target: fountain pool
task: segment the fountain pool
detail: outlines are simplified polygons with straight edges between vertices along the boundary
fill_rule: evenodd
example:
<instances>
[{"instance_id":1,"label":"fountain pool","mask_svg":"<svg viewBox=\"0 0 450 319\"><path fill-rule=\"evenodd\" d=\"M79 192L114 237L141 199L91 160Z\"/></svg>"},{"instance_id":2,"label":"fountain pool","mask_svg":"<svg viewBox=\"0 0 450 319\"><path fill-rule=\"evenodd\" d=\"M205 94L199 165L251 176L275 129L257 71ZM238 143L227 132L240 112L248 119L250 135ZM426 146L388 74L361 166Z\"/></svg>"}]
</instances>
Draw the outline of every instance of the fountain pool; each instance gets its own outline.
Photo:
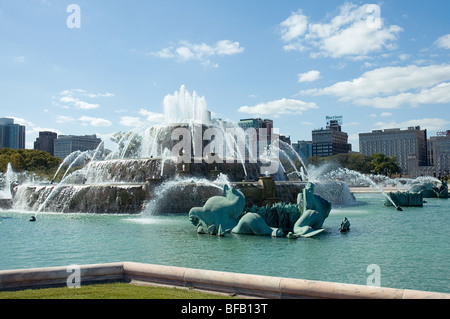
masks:
<instances>
[{"instance_id":1,"label":"fountain pool","mask_svg":"<svg viewBox=\"0 0 450 319\"><path fill-rule=\"evenodd\" d=\"M185 215L152 216L148 213L113 215L41 213L37 223L27 222L31 212L17 211L0 211L0 270L127 261L265 275L349 283L365 285L368 277L367 267L372 264L379 265L381 273L381 285L386 287L445 292L450 293L450 280L448 272L450 268L449 227L449 201L440 199L429 199L423 208L406 208L402 213L383 206L384 196L379 193L355 194L358 205L336 208L332 210L324 225L326 231L316 238L292 240L285 238L275 238L232 234L222 237L199 235ZM339 225L345 216L352 222L350 232L343 234L339 232Z\"/></svg>"},{"instance_id":2,"label":"fountain pool","mask_svg":"<svg viewBox=\"0 0 450 319\"><path fill-rule=\"evenodd\" d=\"M67 167L63 179L54 183L25 182L12 189L10 209L0 210L0 270L130 261L184 267L357 284L366 284L368 276L367 268L375 263L381 269L381 286L396 288L450 292L448 271L450 264L448 217L450 211L448 199L429 199L423 208L408 207L402 213L384 206L384 192L351 195L345 177L361 178L372 187L380 188L365 177L346 170L318 174L305 166L298 155L293 155L289 145L275 141L269 146L262 143L257 163L250 160L242 161L254 148L240 148L236 140L244 140L235 124L211 120L204 99L188 92L183 88L165 98L166 124L146 126L126 134L107 159L98 148L93 154L75 153L64 161L70 168L77 159L88 163L81 169L69 175ZM209 197L222 193L222 185L230 183L242 190L245 196L262 207L271 201L294 202L306 179L313 181L319 194L332 201L333 209L324 224L325 231L316 237L307 239L276 238L231 234L221 237L199 235L186 215L191 207L198 206ZM208 136L211 128L216 133L224 133L222 138L196 139L190 140L184 137ZM339 228L344 217L349 218L351 225L350 232L342 234ZM177 130L183 133L183 147L176 149L180 142L179 136L172 133ZM267 162L276 162L277 169L270 171ZM34 224L29 222L30 215L40 214ZM191 156L188 162L178 162L188 152ZM222 161L216 157L218 149L223 156ZM7 175L8 182L14 176ZM173 212L185 212L174 216Z\"/></svg>"}]
</instances>

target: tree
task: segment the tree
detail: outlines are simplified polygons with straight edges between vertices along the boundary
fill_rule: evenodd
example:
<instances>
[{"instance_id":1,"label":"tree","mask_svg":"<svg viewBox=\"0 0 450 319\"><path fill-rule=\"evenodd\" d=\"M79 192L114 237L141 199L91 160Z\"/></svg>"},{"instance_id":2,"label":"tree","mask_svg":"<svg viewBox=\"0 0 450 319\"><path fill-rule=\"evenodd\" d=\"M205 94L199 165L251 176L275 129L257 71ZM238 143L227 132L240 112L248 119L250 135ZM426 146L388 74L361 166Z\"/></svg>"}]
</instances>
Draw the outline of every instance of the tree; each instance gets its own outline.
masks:
<instances>
[{"instance_id":1,"label":"tree","mask_svg":"<svg viewBox=\"0 0 450 319\"><path fill-rule=\"evenodd\" d=\"M21 171L25 169L25 161L21 154L17 153L15 153L10 156L10 162L12 166L12 168L16 171Z\"/></svg>"},{"instance_id":2,"label":"tree","mask_svg":"<svg viewBox=\"0 0 450 319\"><path fill-rule=\"evenodd\" d=\"M35 173L39 175L48 177L53 174L59 166L62 160L56 157L52 156L48 153L40 150L20 149L16 150L17 149L2 148L0 151L0 171L6 172L8 163L10 163L15 171L26 171Z\"/></svg>"},{"instance_id":3,"label":"tree","mask_svg":"<svg viewBox=\"0 0 450 319\"><path fill-rule=\"evenodd\" d=\"M355 171L365 174L378 174L385 175L402 173L395 156L390 157L383 154L374 154L370 156L367 156L360 153L348 153L346 154L339 154L327 157L322 157L314 156L307 159L307 164L319 166L326 163L328 164L332 163L336 166L349 169Z\"/></svg>"},{"instance_id":4,"label":"tree","mask_svg":"<svg viewBox=\"0 0 450 319\"><path fill-rule=\"evenodd\" d=\"M401 173L401 169L398 164L395 156L390 156L390 157L386 155L377 153L372 155L373 172L376 174L384 175L388 176L386 175Z\"/></svg>"}]
</instances>

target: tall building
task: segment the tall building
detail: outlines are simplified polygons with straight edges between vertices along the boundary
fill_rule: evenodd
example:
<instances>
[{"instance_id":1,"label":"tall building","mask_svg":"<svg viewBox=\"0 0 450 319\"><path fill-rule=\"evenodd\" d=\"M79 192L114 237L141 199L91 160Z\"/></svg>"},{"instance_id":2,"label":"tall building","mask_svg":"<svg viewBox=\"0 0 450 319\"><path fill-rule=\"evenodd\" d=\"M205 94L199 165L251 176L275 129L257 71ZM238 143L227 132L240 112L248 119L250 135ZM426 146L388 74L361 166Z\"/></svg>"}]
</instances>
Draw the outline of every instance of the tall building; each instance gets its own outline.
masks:
<instances>
[{"instance_id":1,"label":"tall building","mask_svg":"<svg viewBox=\"0 0 450 319\"><path fill-rule=\"evenodd\" d=\"M238 126L244 129L245 130L249 128L255 128L259 139L267 139L267 143L270 144L272 132L273 130L273 120L267 119L262 120L261 118L251 118L247 119L242 119L238 122ZM266 129L266 133L264 136L260 134L260 129Z\"/></svg>"},{"instance_id":2,"label":"tall building","mask_svg":"<svg viewBox=\"0 0 450 319\"><path fill-rule=\"evenodd\" d=\"M301 140L303 141L297 141L296 143L292 143L292 146L295 151L301 156L303 160L305 160L310 157L312 156L312 141L307 141Z\"/></svg>"},{"instance_id":3,"label":"tall building","mask_svg":"<svg viewBox=\"0 0 450 319\"><path fill-rule=\"evenodd\" d=\"M34 148L35 150L39 150L47 152L53 156L54 156L54 143L57 138L57 133L53 132L43 131L45 132L39 132L39 136L34 143Z\"/></svg>"},{"instance_id":4,"label":"tall building","mask_svg":"<svg viewBox=\"0 0 450 319\"><path fill-rule=\"evenodd\" d=\"M370 133L363 133L359 134L360 152L365 155L369 156L375 153L380 153L389 156L395 156L404 174L414 175L414 167L427 166L427 130L421 130L419 125L415 127L410 127L406 130L402 130L398 128L381 130L375 130Z\"/></svg>"},{"instance_id":5,"label":"tall building","mask_svg":"<svg viewBox=\"0 0 450 319\"><path fill-rule=\"evenodd\" d=\"M280 141L285 143L289 145L291 145L291 140L290 136L280 135L279 137Z\"/></svg>"},{"instance_id":6,"label":"tall building","mask_svg":"<svg viewBox=\"0 0 450 319\"><path fill-rule=\"evenodd\" d=\"M101 139L94 135L77 136L67 135L61 135L55 140L54 145L54 156L64 159L68 155L76 151L81 151L81 152L89 150L95 150L101 142Z\"/></svg>"},{"instance_id":7,"label":"tall building","mask_svg":"<svg viewBox=\"0 0 450 319\"><path fill-rule=\"evenodd\" d=\"M18 124L14 124L14 119L8 118L0 118L0 148L23 149L25 148L25 135L26 127Z\"/></svg>"},{"instance_id":8,"label":"tall building","mask_svg":"<svg viewBox=\"0 0 450 319\"><path fill-rule=\"evenodd\" d=\"M351 150L351 144L348 143L348 134L342 131L341 126L337 120L331 120L328 125L326 129L320 129L312 131L312 156L318 156L323 157L330 156L343 153L349 153Z\"/></svg>"},{"instance_id":9,"label":"tall building","mask_svg":"<svg viewBox=\"0 0 450 319\"><path fill-rule=\"evenodd\" d=\"M256 129L256 133L257 145L256 143L257 151L257 155L259 158L260 146L260 141L265 141L266 145L270 145L272 140L272 134L275 138L279 138L274 135L273 129L273 120L267 119L262 120L261 118L251 118L247 119L242 119L238 122L238 126L245 130L252 128ZM247 149L246 154L247 159L249 154Z\"/></svg>"},{"instance_id":10,"label":"tall building","mask_svg":"<svg viewBox=\"0 0 450 319\"><path fill-rule=\"evenodd\" d=\"M432 168L434 176L447 176L450 172L450 130L446 132L442 132L439 136L433 136L428 139L428 162L429 168Z\"/></svg>"}]
</instances>

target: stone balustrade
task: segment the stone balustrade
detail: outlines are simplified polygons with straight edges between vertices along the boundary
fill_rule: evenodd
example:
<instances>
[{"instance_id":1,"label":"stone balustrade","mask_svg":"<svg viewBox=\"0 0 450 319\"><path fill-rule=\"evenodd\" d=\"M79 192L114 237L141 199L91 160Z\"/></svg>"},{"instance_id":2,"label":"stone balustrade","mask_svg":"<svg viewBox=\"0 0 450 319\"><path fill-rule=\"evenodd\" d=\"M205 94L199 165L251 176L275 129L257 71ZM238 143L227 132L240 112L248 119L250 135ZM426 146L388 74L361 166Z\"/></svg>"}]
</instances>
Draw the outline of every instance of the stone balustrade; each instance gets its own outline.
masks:
<instances>
[{"instance_id":1,"label":"stone balustrade","mask_svg":"<svg viewBox=\"0 0 450 319\"><path fill-rule=\"evenodd\" d=\"M358 285L267 276L245 274L177 267L129 262L79 266L81 285L91 283L122 281L133 283L155 284L182 287L186 287L224 293L253 297L278 299L287 298L365 299L450 299L450 294L444 293ZM57 286L65 286L71 273L70 266L16 270L8 270L0 271L0 290L8 290Z\"/></svg>"}]
</instances>

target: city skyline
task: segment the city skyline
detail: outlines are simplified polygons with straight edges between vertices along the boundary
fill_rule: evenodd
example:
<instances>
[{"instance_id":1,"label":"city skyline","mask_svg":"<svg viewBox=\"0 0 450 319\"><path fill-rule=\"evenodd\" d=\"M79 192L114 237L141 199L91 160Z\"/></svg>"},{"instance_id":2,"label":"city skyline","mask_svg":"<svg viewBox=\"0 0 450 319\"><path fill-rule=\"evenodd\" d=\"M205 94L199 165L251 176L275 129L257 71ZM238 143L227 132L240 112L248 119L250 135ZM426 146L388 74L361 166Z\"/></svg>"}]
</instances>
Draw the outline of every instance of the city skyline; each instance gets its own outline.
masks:
<instances>
[{"instance_id":1,"label":"city skyline","mask_svg":"<svg viewBox=\"0 0 450 319\"><path fill-rule=\"evenodd\" d=\"M450 25L447 15L450 5L447 1L410 1L401 3L391 0L380 2L352 1L321 1L313 2L291 1L226 1L151 1L118 2L30 0L12 2L0 1L0 93L1 115L27 127L26 148L31 148L40 131L53 131L61 135L80 135L95 134L111 145L108 137L119 131L128 131L145 122L157 123L162 120L164 97L185 85L188 91L204 97L213 116L236 122L241 119L258 117L272 119L282 135L290 136L292 141L311 140L311 131L326 126L326 116L343 116L342 130L347 132L354 151L359 151L358 134L378 129L401 128L420 125L431 136L450 128L448 109L450 102Z\"/></svg>"}]
</instances>

